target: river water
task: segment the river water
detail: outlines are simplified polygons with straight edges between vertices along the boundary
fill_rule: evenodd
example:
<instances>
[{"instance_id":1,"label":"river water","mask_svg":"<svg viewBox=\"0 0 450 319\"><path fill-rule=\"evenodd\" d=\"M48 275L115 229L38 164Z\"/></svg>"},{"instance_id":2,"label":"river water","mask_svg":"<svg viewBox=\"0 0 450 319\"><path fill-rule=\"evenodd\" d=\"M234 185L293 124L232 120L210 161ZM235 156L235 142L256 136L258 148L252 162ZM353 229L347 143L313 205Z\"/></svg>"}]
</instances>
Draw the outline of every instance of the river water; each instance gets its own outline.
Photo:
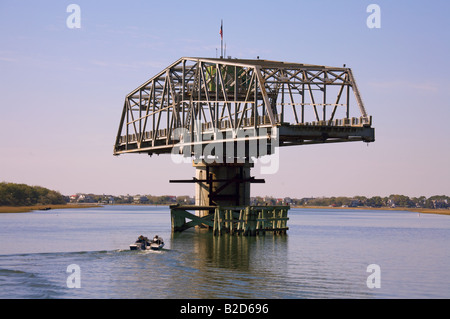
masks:
<instances>
[{"instance_id":1,"label":"river water","mask_svg":"<svg viewBox=\"0 0 450 319\"><path fill-rule=\"evenodd\" d=\"M283 236L270 235L253 237L227 236L213 237L211 233L191 230L171 235L169 207L137 206L105 206L98 208L68 209L12 214L0 214L0 298L150 298L154 299L271 298L279 299L348 298L366 299L415 298L450 298L450 216L394 211L311 209L293 209L289 211L288 234ZM129 250L129 245L141 234L150 237L158 233L167 243L162 251L139 252Z\"/></svg>"}]
</instances>

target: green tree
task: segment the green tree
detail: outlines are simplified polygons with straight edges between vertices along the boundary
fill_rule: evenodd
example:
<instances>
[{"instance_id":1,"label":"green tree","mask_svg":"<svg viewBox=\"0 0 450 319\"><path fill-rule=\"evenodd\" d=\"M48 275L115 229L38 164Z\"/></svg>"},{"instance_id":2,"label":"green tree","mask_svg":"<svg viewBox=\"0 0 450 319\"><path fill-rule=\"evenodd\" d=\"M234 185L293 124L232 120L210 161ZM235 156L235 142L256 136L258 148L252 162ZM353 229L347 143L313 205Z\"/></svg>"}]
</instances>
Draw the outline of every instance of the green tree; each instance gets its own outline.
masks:
<instances>
[{"instance_id":1,"label":"green tree","mask_svg":"<svg viewBox=\"0 0 450 319\"><path fill-rule=\"evenodd\" d=\"M367 206L374 207L380 207L384 206L383 199L379 196L375 196L368 199L367 198L366 204Z\"/></svg>"},{"instance_id":2,"label":"green tree","mask_svg":"<svg viewBox=\"0 0 450 319\"><path fill-rule=\"evenodd\" d=\"M0 206L26 206L42 204L44 205L51 204L65 204L64 196L63 196L58 192L42 187L38 186L29 186L25 184L21 184L1 182L0 185Z\"/></svg>"}]
</instances>

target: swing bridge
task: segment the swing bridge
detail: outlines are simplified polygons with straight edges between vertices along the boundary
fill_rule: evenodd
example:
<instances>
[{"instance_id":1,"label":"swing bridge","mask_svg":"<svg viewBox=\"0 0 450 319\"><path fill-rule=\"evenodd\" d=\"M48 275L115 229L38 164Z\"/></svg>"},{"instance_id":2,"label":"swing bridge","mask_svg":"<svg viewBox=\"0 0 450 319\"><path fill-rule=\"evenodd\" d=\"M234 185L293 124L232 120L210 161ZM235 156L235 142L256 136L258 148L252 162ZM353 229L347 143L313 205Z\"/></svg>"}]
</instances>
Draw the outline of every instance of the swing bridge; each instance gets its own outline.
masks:
<instances>
[{"instance_id":1,"label":"swing bridge","mask_svg":"<svg viewBox=\"0 0 450 319\"><path fill-rule=\"evenodd\" d=\"M192 160L197 174L192 180L171 180L172 183L195 183L195 206L171 206L172 230L177 232L197 225L214 229L214 233L228 232L250 234L270 232L284 233L287 229L287 206L262 207L250 206L250 184L265 182L249 175L255 159L275 153L278 147L362 141L368 143L375 140L372 118L367 113L351 68L263 60L184 57L176 61L131 92L126 96L114 147L114 155L133 153L156 154L177 154Z\"/></svg>"}]
</instances>

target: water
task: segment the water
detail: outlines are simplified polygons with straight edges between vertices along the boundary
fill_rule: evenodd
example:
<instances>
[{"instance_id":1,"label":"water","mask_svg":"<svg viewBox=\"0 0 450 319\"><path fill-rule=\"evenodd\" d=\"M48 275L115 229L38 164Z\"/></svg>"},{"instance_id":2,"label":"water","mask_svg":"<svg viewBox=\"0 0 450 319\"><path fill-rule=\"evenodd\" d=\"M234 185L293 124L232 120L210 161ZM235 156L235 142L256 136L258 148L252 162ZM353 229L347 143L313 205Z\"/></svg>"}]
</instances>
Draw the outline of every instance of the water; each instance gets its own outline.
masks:
<instances>
[{"instance_id":1,"label":"water","mask_svg":"<svg viewBox=\"0 0 450 319\"><path fill-rule=\"evenodd\" d=\"M170 232L170 216L168 207L132 206L107 206L100 208L68 209L16 214L0 214L0 298L202 298L267 298L271 299L332 298L450 298L450 280L447 273L450 268L450 216L435 215L396 211L330 210L290 209L288 235L249 237L228 236L214 237L209 233L190 230L172 236ZM161 235L167 244L162 251L139 252L129 250L129 245L141 234L148 236ZM74 263L80 267L80 288L68 288L67 280L71 274L66 268ZM369 288L367 266L377 264L380 268L379 278L380 288Z\"/></svg>"}]
</instances>

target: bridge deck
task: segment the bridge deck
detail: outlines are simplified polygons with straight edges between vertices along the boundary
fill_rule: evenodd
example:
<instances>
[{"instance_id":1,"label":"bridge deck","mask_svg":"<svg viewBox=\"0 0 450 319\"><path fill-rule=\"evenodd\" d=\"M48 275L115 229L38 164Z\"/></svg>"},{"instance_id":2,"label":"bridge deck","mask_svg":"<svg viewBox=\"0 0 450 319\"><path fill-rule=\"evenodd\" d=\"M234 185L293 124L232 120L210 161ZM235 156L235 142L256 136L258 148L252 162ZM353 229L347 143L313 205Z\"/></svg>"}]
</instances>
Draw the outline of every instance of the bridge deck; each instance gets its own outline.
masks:
<instances>
[{"instance_id":1,"label":"bridge deck","mask_svg":"<svg viewBox=\"0 0 450 319\"><path fill-rule=\"evenodd\" d=\"M131 134L120 137L116 146L115 154L129 153L141 153L156 154L171 153L174 147L181 148L201 144L205 145L216 143L235 143L249 141L253 139L266 139L270 145L271 136L276 129L278 137L276 141L277 146L302 145L357 141L374 142L374 128L364 122L362 118L338 119L331 121L317 121L297 124L281 123L274 127L270 123L267 116L258 118L256 131L254 121L249 120L244 122L242 128L243 131L242 138L238 134L233 138L231 133L226 133L233 130L230 126L228 121L219 122L217 129L212 122L203 123L201 129L202 134L200 138L182 141L174 136L168 136L168 130L164 129L158 130L154 135L152 131L143 132L143 136L139 144L139 136L135 134ZM221 133L221 138L217 138L217 133ZM187 134L189 127L185 127ZM261 134L263 130L260 129L264 129L265 134Z\"/></svg>"}]
</instances>

